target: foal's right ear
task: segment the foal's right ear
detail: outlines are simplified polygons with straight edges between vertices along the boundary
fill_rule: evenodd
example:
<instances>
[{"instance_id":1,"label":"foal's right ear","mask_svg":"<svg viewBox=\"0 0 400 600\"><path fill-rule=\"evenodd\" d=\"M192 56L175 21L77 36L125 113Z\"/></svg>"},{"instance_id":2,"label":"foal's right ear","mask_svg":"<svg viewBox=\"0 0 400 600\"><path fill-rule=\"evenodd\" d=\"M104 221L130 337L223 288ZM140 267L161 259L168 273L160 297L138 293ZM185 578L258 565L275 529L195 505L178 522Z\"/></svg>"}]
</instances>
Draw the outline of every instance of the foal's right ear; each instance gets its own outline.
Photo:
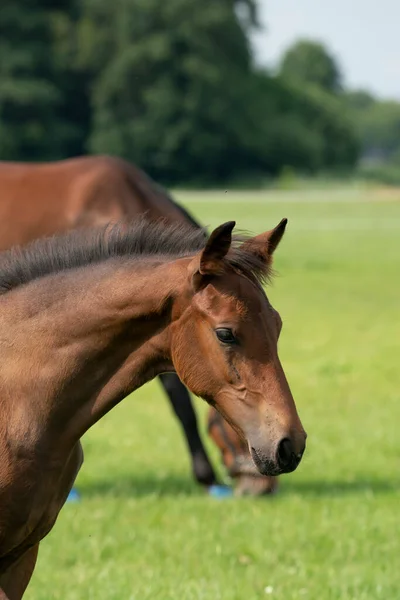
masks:
<instances>
[{"instance_id":1,"label":"foal's right ear","mask_svg":"<svg viewBox=\"0 0 400 600\"><path fill-rule=\"evenodd\" d=\"M243 243L241 247L242 248L254 254L259 258L269 264L272 262L272 256L283 236L287 223L287 219L283 218L275 228L252 238L250 238Z\"/></svg>"},{"instance_id":2,"label":"foal's right ear","mask_svg":"<svg viewBox=\"0 0 400 600\"><path fill-rule=\"evenodd\" d=\"M192 280L195 289L198 289L204 276L220 275L224 270L223 260L230 248L232 241L232 231L235 226L235 221L229 221L216 228L211 234L204 249L193 259L189 265L189 274Z\"/></svg>"}]
</instances>

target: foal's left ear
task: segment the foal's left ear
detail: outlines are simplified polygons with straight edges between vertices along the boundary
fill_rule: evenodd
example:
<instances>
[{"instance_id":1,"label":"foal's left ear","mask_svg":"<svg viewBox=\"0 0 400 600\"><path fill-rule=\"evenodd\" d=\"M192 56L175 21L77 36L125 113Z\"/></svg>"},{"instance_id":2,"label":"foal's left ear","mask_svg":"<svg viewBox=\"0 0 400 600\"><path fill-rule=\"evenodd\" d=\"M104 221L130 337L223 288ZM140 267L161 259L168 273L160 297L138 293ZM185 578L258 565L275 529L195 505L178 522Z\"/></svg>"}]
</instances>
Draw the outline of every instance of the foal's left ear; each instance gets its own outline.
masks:
<instances>
[{"instance_id":1,"label":"foal's left ear","mask_svg":"<svg viewBox=\"0 0 400 600\"><path fill-rule=\"evenodd\" d=\"M200 281L203 276L220 275L223 271L223 260L230 248L232 241L232 231L235 226L235 221L229 221L216 228L211 234L204 249L192 260L189 266L189 272L193 279L196 288Z\"/></svg>"},{"instance_id":2,"label":"foal's left ear","mask_svg":"<svg viewBox=\"0 0 400 600\"><path fill-rule=\"evenodd\" d=\"M236 225L235 221L229 221L216 228L211 234L203 251L201 252L199 266L199 271L201 275L207 275L220 274L222 270L222 261L228 252L232 242L232 231Z\"/></svg>"},{"instance_id":3,"label":"foal's left ear","mask_svg":"<svg viewBox=\"0 0 400 600\"><path fill-rule=\"evenodd\" d=\"M283 236L288 220L284 217L275 228L245 241L241 247L249 252L255 254L264 261L271 262L273 254L280 242Z\"/></svg>"}]
</instances>

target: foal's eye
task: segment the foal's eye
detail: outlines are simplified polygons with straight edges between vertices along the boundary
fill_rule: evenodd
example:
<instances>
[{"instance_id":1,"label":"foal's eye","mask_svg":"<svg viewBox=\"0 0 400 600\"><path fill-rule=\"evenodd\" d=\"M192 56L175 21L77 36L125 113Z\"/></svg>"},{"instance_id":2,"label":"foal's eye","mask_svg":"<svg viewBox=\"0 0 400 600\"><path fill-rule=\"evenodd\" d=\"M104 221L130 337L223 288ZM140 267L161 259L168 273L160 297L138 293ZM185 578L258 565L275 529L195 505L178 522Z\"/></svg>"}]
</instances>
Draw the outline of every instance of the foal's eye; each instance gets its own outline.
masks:
<instances>
[{"instance_id":1,"label":"foal's eye","mask_svg":"<svg viewBox=\"0 0 400 600\"><path fill-rule=\"evenodd\" d=\"M219 328L215 330L217 338L219 339L219 341L225 344L233 344L237 343L237 339L234 334L232 330L228 328Z\"/></svg>"}]
</instances>

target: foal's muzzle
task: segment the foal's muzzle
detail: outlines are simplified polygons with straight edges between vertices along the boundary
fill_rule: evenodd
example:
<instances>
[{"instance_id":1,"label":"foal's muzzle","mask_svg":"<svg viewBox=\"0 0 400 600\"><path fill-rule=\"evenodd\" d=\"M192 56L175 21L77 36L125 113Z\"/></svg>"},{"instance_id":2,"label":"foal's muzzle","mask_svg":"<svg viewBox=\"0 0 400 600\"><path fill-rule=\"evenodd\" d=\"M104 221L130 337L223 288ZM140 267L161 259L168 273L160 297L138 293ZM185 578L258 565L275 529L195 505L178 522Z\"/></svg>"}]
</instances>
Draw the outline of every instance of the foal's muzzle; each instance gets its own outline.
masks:
<instances>
[{"instance_id":1,"label":"foal's muzzle","mask_svg":"<svg viewBox=\"0 0 400 600\"><path fill-rule=\"evenodd\" d=\"M275 455L269 456L260 448L251 447L251 454L254 462L261 474L268 476L273 476L293 472L299 464L305 451L305 434L303 439L300 443L299 439L293 440L287 437L280 440L276 447Z\"/></svg>"}]
</instances>

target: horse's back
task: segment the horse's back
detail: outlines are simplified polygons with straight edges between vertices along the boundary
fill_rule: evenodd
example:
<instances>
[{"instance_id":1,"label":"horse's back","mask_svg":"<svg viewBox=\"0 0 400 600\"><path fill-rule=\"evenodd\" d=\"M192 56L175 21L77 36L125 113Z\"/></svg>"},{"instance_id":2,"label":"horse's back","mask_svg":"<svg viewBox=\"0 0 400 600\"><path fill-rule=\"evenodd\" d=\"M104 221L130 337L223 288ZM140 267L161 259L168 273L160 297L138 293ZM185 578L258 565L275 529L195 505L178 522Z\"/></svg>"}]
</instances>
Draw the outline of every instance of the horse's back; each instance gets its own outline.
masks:
<instances>
[{"instance_id":1,"label":"horse's back","mask_svg":"<svg viewBox=\"0 0 400 600\"><path fill-rule=\"evenodd\" d=\"M70 228L82 208L82 196L78 191L84 187L85 172L77 161L61 161L56 163L30 164L0 162L0 249L6 249L13 245L23 244L42 236L56 233Z\"/></svg>"},{"instance_id":2,"label":"horse's back","mask_svg":"<svg viewBox=\"0 0 400 600\"><path fill-rule=\"evenodd\" d=\"M23 163L0 162L0 249L6 249L13 245L22 244L45 235L50 235L80 226L98 225L123 219L133 219L144 213L152 220L163 218L167 220L195 223L185 211L175 204L168 195L137 167L119 158L104 156L93 156L76 158L50 163L27 164Z\"/></svg>"}]
</instances>

